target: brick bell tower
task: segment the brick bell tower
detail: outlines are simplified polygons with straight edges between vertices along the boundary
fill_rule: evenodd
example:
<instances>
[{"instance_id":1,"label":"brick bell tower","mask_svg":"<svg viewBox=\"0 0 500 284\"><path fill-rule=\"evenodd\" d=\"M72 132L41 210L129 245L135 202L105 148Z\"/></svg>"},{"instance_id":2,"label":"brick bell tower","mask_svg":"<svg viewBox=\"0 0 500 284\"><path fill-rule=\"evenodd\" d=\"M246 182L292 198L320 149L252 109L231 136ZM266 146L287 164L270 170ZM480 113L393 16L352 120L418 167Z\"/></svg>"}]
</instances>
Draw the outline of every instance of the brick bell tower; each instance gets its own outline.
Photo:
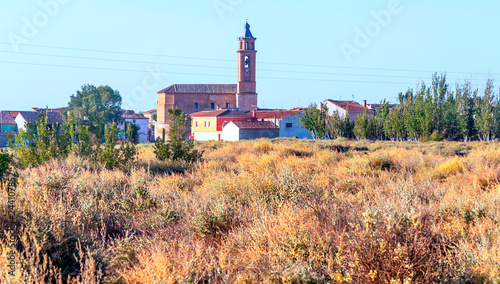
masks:
<instances>
[{"instance_id":1,"label":"brick bell tower","mask_svg":"<svg viewBox=\"0 0 500 284\"><path fill-rule=\"evenodd\" d=\"M237 51L238 57L238 84L236 98L237 108L241 111L245 112L255 110L257 109L256 77L256 56L255 43L256 39L252 34L250 30L250 26L247 21L245 28L244 36L238 38L239 44L239 50Z\"/></svg>"}]
</instances>

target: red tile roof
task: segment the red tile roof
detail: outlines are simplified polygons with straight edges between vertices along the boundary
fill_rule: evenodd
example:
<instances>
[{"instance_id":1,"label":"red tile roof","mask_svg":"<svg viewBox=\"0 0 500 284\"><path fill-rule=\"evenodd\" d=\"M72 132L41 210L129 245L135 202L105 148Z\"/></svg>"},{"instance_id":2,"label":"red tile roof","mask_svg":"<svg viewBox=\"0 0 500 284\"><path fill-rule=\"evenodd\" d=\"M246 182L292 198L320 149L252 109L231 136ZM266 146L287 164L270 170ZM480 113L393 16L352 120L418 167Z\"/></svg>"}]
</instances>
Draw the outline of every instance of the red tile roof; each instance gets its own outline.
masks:
<instances>
[{"instance_id":1,"label":"red tile roof","mask_svg":"<svg viewBox=\"0 0 500 284\"><path fill-rule=\"evenodd\" d=\"M239 111L234 111L225 109L225 110L202 111L190 114L191 117L228 117L237 118L235 117L242 118L247 118L251 120L252 116Z\"/></svg>"},{"instance_id":2,"label":"red tile roof","mask_svg":"<svg viewBox=\"0 0 500 284\"><path fill-rule=\"evenodd\" d=\"M281 119L289 117L301 112L303 111L299 110L270 110L262 111L257 110L255 113L251 111L246 113L258 119L272 119L276 116L277 119Z\"/></svg>"},{"instance_id":3,"label":"red tile roof","mask_svg":"<svg viewBox=\"0 0 500 284\"><path fill-rule=\"evenodd\" d=\"M347 111L357 111L362 112L366 110L370 111L372 111L367 108L363 107L364 106L354 101L337 101L328 99L327 101Z\"/></svg>"},{"instance_id":4,"label":"red tile roof","mask_svg":"<svg viewBox=\"0 0 500 284\"><path fill-rule=\"evenodd\" d=\"M159 93L189 93L218 94L237 94L237 84L174 84L158 92Z\"/></svg>"},{"instance_id":5,"label":"red tile roof","mask_svg":"<svg viewBox=\"0 0 500 284\"><path fill-rule=\"evenodd\" d=\"M278 127L273 123L269 121L232 121L231 123L235 124L239 129L278 129Z\"/></svg>"},{"instance_id":6,"label":"red tile roof","mask_svg":"<svg viewBox=\"0 0 500 284\"><path fill-rule=\"evenodd\" d=\"M213 110L209 111L202 111L190 114L191 117L216 117L223 113L227 112L229 110Z\"/></svg>"},{"instance_id":7,"label":"red tile roof","mask_svg":"<svg viewBox=\"0 0 500 284\"><path fill-rule=\"evenodd\" d=\"M148 114L157 113L157 109L152 109L154 110L150 110L143 113L145 114Z\"/></svg>"}]
</instances>

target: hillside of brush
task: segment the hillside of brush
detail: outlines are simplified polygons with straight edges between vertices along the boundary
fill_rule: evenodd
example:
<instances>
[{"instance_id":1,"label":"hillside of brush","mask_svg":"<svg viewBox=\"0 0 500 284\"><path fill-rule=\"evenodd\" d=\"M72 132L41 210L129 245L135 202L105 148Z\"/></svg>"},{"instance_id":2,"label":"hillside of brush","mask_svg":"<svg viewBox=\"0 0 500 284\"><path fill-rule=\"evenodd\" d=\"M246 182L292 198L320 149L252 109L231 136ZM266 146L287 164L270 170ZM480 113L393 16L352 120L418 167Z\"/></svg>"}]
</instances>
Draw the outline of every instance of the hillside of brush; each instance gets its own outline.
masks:
<instances>
[{"instance_id":1,"label":"hillside of brush","mask_svg":"<svg viewBox=\"0 0 500 284\"><path fill-rule=\"evenodd\" d=\"M6 231L0 233L0 267L6 267L8 253L15 252L16 268L14 277L1 269L0 283L146 283L499 283L500 277L500 145L496 143L418 142L356 142L344 140L318 141L276 139L239 142L207 142L197 144L197 149L204 150L203 161L190 165L178 162L158 162L150 145L140 145L138 158L132 166L114 170L97 167L75 157L57 160L36 168L19 169L19 183L17 188L14 220L8 214L8 199L4 189L0 201L0 221L2 228L14 221L20 230L14 235ZM10 238L16 238L17 246L9 247Z\"/></svg>"}]
</instances>

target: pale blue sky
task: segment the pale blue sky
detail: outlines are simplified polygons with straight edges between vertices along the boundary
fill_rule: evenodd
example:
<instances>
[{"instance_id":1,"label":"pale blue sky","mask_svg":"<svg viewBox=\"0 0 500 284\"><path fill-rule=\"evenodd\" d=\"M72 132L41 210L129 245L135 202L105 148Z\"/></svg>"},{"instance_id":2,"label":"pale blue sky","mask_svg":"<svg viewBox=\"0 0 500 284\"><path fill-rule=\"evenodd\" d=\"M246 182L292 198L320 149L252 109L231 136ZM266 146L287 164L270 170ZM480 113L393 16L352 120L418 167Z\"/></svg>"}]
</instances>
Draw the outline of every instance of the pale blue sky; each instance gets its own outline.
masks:
<instances>
[{"instance_id":1,"label":"pale blue sky","mask_svg":"<svg viewBox=\"0 0 500 284\"><path fill-rule=\"evenodd\" d=\"M451 85L469 78L481 90L488 76L498 81L500 72L500 1L367 0L363 1L330 0L326 1L202 0L99 1L95 0L0 0L0 60L1 110L26 110L33 106L66 107L70 96L84 84L109 85L121 93L125 108L145 111L156 107L156 92L174 83L236 83L236 59L237 37L242 35L245 19L249 19L252 32L257 39L257 84L259 107L289 108L329 99L352 99L376 103L385 98L393 102L397 94L415 86L418 81L425 80L429 85L432 72L447 72Z\"/></svg>"}]
</instances>

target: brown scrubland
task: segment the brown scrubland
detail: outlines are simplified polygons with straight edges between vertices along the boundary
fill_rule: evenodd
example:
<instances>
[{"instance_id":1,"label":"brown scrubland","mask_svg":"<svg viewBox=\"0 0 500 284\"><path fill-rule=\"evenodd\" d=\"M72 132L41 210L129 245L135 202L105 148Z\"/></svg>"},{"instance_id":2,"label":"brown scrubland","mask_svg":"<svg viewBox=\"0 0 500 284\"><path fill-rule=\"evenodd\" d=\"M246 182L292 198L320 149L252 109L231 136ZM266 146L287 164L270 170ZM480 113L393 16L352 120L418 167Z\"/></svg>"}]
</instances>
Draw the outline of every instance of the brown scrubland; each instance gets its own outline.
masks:
<instances>
[{"instance_id":1,"label":"brown scrubland","mask_svg":"<svg viewBox=\"0 0 500 284\"><path fill-rule=\"evenodd\" d=\"M14 235L6 231L0 232L0 283L500 283L500 144L480 142L465 143L451 142L380 142L336 140L318 141L277 139L240 142L207 142L197 144L197 149L204 150L203 161L190 165L179 162L158 162L150 145L140 145L138 160L122 169L107 170L71 156L39 167L19 170L19 184L16 192L14 221L8 215L7 193L2 193L0 223L15 222L19 229ZM12 251L15 255L16 265L14 276L9 274L7 257ZM10 238L16 238L17 246L9 247Z\"/></svg>"}]
</instances>

